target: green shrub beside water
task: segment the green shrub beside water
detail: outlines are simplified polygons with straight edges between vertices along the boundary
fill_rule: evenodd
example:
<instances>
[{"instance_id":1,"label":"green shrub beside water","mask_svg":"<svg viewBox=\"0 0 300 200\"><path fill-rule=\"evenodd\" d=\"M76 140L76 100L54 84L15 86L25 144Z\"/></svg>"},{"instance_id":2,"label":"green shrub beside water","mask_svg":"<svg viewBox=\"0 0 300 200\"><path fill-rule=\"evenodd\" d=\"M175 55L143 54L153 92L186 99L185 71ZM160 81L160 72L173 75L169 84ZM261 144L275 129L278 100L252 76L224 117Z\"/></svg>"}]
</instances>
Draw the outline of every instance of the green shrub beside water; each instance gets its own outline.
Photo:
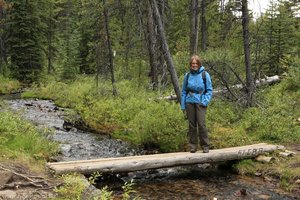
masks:
<instances>
[{"instance_id":1,"label":"green shrub beside water","mask_svg":"<svg viewBox=\"0 0 300 200\"><path fill-rule=\"evenodd\" d=\"M115 137L131 141L135 146L140 144L156 146L162 152L182 150L187 141L187 123L184 119L178 103L157 99L161 94L139 87L135 84L128 81L117 82L118 96L112 96L110 83L102 80L97 89L92 78L85 77L68 84L53 82L42 87L36 87L23 95L52 99L60 106L73 108L84 120L91 128L99 132L112 134ZM234 103L220 100L215 98L209 106L207 114L207 125L212 145L216 148L220 148L250 144L258 142L265 142L286 144L291 143L300 142L299 123L296 118L300 116L299 101L299 91L293 91L294 82L298 80L297 76L287 78L279 84L268 87L258 90L257 97L259 106L246 109L241 107Z\"/></svg>"},{"instance_id":2,"label":"green shrub beside water","mask_svg":"<svg viewBox=\"0 0 300 200\"><path fill-rule=\"evenodd\" d=\"M7 94L20 88L20 83L18 81L6 78L1 75L0 76L0 94Z\"/></svg>"},{"instance_id":3,"label":"green shrub beside water","mask_svg":"<svg viewBox=\"0 0 300 200\"><path fill-rule=\"evenodd\" d=\"M49 142L44 136L42 132L37 130L32 124L21 119L15 115L8 112L2 111L0 114L0 151L3 158L27 159L41 160L43 161L51 157L51 155L55 154L57 149L57 145L53 142Z\"/></svg>"}]
</instances>

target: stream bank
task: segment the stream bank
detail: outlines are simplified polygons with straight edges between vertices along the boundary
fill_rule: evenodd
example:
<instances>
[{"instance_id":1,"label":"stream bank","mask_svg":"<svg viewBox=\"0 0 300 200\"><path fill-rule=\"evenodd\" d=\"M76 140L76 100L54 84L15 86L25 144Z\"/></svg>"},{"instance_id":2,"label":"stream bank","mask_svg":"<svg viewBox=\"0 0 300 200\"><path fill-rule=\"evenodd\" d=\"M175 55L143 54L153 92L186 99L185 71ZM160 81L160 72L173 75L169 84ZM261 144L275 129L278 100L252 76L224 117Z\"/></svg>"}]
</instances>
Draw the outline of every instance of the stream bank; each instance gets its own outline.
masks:
<instances>
[{"instance_id":1,"label":"stream bank","mask_svg":"<svg viewBox=\"0 0 300 200\"><path fill-rule=\"evenodd\" d=\"M275 181L266 181L259 178L249 178L237 175L230 169L221 169L216 166L204 165L196 165L194 166L170 168L144 171L113 175L105 175L98 184L100 188L104 184L109 184L115 195L116 199L120 198L122 191L121 187L124 183L133 180L135 184L134 188L137 192L136 195L146 199L210 199L214 198L221 199L298 199L293 195L285 192L279 189ZM18 99L14 100L6 100L9 106L25 118L31 121L40 128L52 130L54 132L47 137L60 143L60 151L59 156L54 159L60 161L114 157L138 155L140 151L130 148L129 144L123 141L113 139L108 136L91 133L77 129L73 127L67 130L64 127L64 123L65 109L57 107L52 101L44 100L29 100Z\"/></svg>"}]
</instances>

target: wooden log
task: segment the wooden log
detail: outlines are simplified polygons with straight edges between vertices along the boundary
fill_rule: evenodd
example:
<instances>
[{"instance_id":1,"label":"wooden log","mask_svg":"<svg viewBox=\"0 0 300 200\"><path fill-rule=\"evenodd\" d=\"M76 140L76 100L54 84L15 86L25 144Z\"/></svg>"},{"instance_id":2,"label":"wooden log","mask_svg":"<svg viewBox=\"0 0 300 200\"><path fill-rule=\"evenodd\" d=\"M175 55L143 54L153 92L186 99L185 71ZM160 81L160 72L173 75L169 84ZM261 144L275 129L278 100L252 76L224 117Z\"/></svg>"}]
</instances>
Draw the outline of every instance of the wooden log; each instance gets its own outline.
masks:
<instances>
[{"instance_id":1,"label":"wooden log","mask_svg":"<svg viewBox=\"0 0 300 200\"><path fill-rule=\"evenodd\" d=\"M267 77L255 81L255 86L257 87L268 84L272 84L280 81L280 77L278 75L274 75L276 76ZM218 88L213 90L213 95L217 95L226 93L229 91L225 88ZM171 95L167 96L158 98L160 100L177 100L177 96L175 95ZM243 89L243 85L241 84L237 84L230 87L231 88Z\"/></svg>"},{"instance_id":2,"label":"wooden log","mask_svg":"<svg viewBox=\"0 0 300 200\"><path fill-rule=\"evenodd\" d=\"M284 152L280 152L279 155L282 157L291 157L295 155L296 153L291 151L285 150Z\"/></svg>"},{"instance_id":3,"label":"wooden log","mask_svg":"<svg viewBox=\"0 0 300 200\"><path fill-rule=\"evenodd\" d=\"M276 159L273 157L266 156L260 155L254 159L256 160L256 161L264 163L268 163Z\"/></svg>"},{"instance_id":4,"label":"wooden log","mask_svg":"<svg viewBox=\"0 0 300 200\"><path fill-rule=\"evenodd\" d=\"M72 172L78 172L84 174L90 174L97 171L101 173L113 173L137 171L142 170L162 168L186 165L218 162L222 161L235 160L255 157L262 154L266 152L271 152L280 149L281 151L285 147L278 145L272 145L264 143L257 144L237 147L221 149L212 150L208 153L203 153L199 151L195 153L185 152L159 154L136 156L122 157L87 160L70 161L66 162L48 163L45 165L56 174L62 174Z\"/></svg>"}]
</instances>

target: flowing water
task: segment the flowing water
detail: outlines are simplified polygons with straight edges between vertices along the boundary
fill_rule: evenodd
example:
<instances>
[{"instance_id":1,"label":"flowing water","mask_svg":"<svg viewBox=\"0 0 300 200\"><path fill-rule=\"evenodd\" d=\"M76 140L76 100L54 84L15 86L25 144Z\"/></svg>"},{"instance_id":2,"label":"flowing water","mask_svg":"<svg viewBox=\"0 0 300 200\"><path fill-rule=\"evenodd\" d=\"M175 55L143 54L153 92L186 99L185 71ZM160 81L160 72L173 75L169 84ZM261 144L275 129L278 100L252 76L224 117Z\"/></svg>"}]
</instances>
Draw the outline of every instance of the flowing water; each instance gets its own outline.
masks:
<instances>
[{"instance_id":1,"label":"flowing water","mask_svg":"<svg viewBox=\"0 0 300 200\"><path fill-rule=\"evenodd\" d=\"M215 165L203 164L205 165L198 165L134 172L109 176L112 183L109 187L114 191L116 199L121 199L121 186L126 182L134 180L134 188L136 192L135 196L139 196L143 199L170 199L197 200L216 199L214 200L227 199L281 199L285 200L298 199L296 194L289 194L285 193L272 181L263 179L258 177L250 178L239 176L229 169L221 169ZM63 161L111 157L130 156L140 154L140 150L131 149L128 143L105 136L91 133L73 128L65 130L63 117L65 114L65 109L57 107L52 101L44 100L32 100L14 99L12 100L6 100L10 107L25 118L31 121L40 128L53 130L53 134L48 135L49 139L60 143L60 153L56 160Z\"/></svg>"}]
</instances>

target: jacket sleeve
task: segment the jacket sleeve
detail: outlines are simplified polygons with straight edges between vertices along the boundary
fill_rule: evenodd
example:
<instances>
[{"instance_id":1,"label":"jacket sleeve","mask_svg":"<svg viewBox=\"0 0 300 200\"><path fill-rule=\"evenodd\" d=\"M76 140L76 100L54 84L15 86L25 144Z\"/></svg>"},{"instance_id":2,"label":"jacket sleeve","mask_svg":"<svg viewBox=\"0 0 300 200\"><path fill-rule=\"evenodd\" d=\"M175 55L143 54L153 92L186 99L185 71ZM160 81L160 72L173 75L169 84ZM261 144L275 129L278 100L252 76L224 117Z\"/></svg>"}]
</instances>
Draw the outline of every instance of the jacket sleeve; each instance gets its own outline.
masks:
<instances>
[{"instance_id":1,"label":"jacket sleeve","mask_svg":"<svg viewBox=\"0 0 300 200\"><path fill-rule=\"evenodd\" d=\"M185 84L187 80L186 81L187 77L187 74L185 74L182 86L181 97L181 110L185 110L186 109L185 104L185 103L187 92L186 84Z\"/></svg>"},{"instance_id":2,"label":"jacket sleeve","mask_svg":"<svg viewBox=\"0 0 300 200\"><path fill-rule=\"evenodd\" d=\"M207 106L212 98L213 89L212 85L212 81L210 76L207 72L205 73L206 77L206 93L202 96L202 100L201 103L205 106Z\"/></svg>"}]
</instances>

